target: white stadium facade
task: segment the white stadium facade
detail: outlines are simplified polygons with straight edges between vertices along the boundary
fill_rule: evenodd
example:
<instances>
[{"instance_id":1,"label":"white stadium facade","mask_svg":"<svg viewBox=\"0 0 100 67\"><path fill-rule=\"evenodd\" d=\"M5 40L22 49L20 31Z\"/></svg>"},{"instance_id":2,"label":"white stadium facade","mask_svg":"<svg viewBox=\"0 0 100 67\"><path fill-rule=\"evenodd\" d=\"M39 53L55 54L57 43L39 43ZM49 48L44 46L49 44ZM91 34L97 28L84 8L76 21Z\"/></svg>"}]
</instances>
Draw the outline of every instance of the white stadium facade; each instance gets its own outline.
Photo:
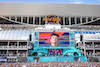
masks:
<instances>
[{"instance_id":1,"label":"white stadium facade","mask_svg":"<svg viewBox=\"0 0 100 67\"><path fill-rule=\"evenodd\" d=\"M100 57L100 5L96 5L78 4L74 4L56 3L0 3L0 57L4 57L7 56L7 58L2 60L2 58L0 61L6 61L10 62L11 61L18 61L17 58L18 57L27 57L28 55L28 49L32 47L30 46L29 42L30 38L29 38L30 34L34 33L35 28L40 27L45 27L46 24L50 24L49 23L48 21L52 20L50 19L48 18L51 16L56 17L56 21L54 18L53 21L55 21L57 22L52 24L56 25L55 24L59 25L63 28L71 29L71 30L75 31L76 35L75 36L76 44L76 48L80 47L79 46L79 44L83 43L84 45L82 49L85 56L93 56ZM80 35L83 35L83 37L82 41L80 41ZM33 35L31 38L32 38L31 41L33 41ZM47 31L46 29L45 31Z\"/></svg>"}]
</instances>

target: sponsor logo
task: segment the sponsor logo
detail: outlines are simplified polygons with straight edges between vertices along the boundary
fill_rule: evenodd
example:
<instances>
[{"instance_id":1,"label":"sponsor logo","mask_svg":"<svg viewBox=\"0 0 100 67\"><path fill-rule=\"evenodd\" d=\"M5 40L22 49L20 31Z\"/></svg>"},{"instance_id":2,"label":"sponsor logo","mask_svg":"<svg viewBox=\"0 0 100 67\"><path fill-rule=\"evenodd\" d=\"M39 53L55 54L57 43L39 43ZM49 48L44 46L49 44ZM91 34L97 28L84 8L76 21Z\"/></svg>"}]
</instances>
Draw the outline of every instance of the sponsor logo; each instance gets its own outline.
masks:
<instances>
[{"instance_id":1,"label":"sponsor logo","mask_svg":"<svg viewBox=\"0 0 100 67\"><path fill-rule=\"evenodd\" d=\"M47 24L57 24L58 21L61 22L61 18L57 18L57 16L51 15L49 16L46 17L48 18L44 17L43 16L43 21L47 21Z\"/></svg>"}]
</instances>

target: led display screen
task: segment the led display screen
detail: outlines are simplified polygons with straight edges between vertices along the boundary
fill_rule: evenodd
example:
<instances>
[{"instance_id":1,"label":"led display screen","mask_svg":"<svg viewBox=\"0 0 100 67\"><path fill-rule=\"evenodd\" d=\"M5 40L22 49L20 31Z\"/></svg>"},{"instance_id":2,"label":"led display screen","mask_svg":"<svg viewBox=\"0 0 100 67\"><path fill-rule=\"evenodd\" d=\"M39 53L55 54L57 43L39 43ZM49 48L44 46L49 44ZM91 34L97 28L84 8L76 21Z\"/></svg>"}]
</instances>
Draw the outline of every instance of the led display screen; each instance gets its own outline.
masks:
<instances>
[{"instance_id":1,"label":"led display screen","mask_svg":"<svg viewBox=\"0 0 100 67\"><path fill-rule=\"evenodd\" d=\"M55 34L59 35L58 44L58 46L69 46L70 43L69 32L39 32L39 46L51 46L51 44L50 40L52 35Z\"/></svg>"}]
</instances>

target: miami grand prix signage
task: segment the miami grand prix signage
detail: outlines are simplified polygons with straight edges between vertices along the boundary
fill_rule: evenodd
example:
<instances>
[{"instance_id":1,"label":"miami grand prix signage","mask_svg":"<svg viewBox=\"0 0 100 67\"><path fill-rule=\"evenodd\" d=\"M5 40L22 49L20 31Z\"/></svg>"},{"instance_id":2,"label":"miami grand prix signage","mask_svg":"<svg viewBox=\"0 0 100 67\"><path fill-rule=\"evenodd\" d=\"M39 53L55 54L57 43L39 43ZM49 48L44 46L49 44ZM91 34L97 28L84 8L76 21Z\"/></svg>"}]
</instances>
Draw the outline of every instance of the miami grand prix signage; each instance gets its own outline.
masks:
<instances>
[{"instance_id":1,"label":"miami grand prix signage","mask_svg":"<svg viewBox=\"0 0 100 67\"><path fill-rule=\"evenodd\" d=\"M50 16L44 17L43 16L43 21L47 21L47 24L57 24L58 21L61 22L61 18L57 18L57 16L51 15Z\"/></svg>"}]
</instances>

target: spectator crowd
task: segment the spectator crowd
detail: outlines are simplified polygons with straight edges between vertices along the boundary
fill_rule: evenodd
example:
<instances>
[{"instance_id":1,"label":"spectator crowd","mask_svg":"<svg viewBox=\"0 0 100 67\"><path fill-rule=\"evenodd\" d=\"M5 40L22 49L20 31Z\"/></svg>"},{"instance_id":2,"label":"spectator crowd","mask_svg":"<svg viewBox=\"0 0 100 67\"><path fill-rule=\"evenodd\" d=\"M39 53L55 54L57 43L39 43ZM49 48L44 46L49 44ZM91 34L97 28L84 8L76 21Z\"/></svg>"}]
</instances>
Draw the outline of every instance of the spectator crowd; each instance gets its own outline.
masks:
<instances>
[{"instance_id":1,"label":"spectator crowd","mask_svg":"<svg viewBox=\"0 0 100 67\"><path fill-rule=\"evenodd\" d=\"M26 62L18 63L20 62L12 63L2 63L1 62L0 67L100 67L100 62L79 62L65 61L58 61L60 62L56 61L49 61L45 62L36 62L38 63L32 62L28 62L24 63Z\"/></svg>"}]
</instances>

